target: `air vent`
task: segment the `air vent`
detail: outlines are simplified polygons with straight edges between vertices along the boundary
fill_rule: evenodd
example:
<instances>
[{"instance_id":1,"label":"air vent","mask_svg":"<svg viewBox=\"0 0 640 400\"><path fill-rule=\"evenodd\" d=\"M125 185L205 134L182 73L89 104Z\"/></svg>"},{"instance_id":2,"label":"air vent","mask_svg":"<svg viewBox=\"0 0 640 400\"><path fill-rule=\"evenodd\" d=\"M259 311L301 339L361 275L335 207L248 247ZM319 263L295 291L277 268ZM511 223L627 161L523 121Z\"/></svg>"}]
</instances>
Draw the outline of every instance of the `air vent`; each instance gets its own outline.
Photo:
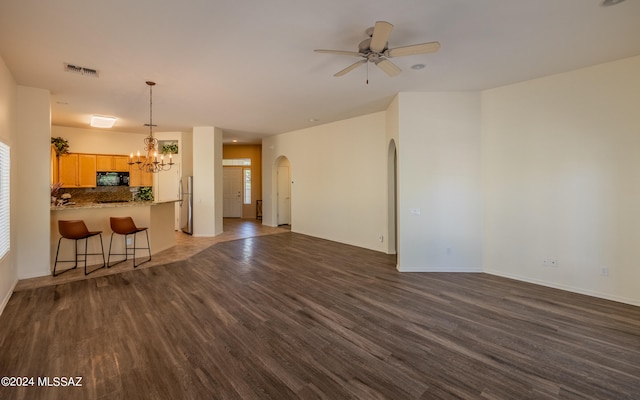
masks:
<instances>
[{"instance_id":1,"label":"air vent","mask_svg":"<svg viewBox=\"0 0 640 400\"><path fill-rule=\"evenodd\" d=\"M64 66L65 71L97 78L99 75L98 70L80 66L79 66L71 64L65 63Z\"/></svg>"}]
</instances>

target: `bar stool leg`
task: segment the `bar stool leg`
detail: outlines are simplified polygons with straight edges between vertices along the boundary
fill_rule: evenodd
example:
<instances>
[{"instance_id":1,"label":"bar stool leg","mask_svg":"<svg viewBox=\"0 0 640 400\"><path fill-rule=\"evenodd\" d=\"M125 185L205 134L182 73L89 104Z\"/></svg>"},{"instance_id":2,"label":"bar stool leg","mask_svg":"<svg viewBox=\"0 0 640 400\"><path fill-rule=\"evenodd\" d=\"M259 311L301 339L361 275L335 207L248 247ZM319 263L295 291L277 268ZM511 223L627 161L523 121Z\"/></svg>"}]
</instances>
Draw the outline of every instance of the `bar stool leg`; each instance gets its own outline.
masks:
<instances>
[{"instance_id":1,"label":"bar stool leg","mask_svg":"<svg viewBox=\"0 0 640 400\"><path fill-rule=\"evenodd\" d=\"M85 255L84 270L84 274L87 275L100 269L106 267L106 264L104 256L104 248L101 234L98 234L98 239L100 243L101 247L101 253L87 253L88 239L87 237L85 240ZM93 270L88 272L87 269L87 255L99 255L97 254L101 254L103 259L103 264L99 267Z\"/></svg>"},{"instance_id":2,"label":"bar stool leg","mask_svg":"<svg viewBox=\"0 0 640 400\"><path fill-rule=\"evenodd\" d=\"M150 244L149 241L148 234L148 230L144 230L146 236L147 246L146 248L138 248L139 249L147 249L149 256L146 260L136 265L135 262L135 254L136 244L136 239L137 233L142 233L137 231L134 235L134 268L138 266L151 260Z\"/></svg>"},{"instance_id":3,"label":"bar stool leg","mask_svg":"<svg viewBox=\"0 0 640 400\"><path fill-rule=\"evenodd\" d=\"M54 277L70 270L77 268L77 242L76 240L74 248L76 249L76 255L74 260L64 261L66 260L58 260L60 245L63 238L59 238L57 247L55 260L54 265L53 275ZM61 272L56 273L57 265L60 262L71 262L73 261L74 262L74 266L66 269Z\"/></svg>"}]
</instances>

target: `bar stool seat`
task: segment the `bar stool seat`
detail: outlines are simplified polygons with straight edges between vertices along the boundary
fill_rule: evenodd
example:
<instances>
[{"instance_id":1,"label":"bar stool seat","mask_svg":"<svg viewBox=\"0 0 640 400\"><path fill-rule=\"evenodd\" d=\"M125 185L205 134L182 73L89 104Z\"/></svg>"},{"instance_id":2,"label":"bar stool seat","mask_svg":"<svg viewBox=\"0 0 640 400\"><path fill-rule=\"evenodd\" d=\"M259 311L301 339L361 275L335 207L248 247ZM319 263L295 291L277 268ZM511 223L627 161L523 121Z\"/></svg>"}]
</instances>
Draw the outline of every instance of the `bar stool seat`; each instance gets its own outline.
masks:
<instances>
[{"instance_id":1,"label":"bar stool seat","mask_svg":"<svg viewBox=\"0 0 640 400\"><path fill-rule=\"evenodd\" d=\"M78 255L84 255L84 271L85 275L105 267L106 266L102 241L101 231L89 231L83 220L59 220L58 223L59 232L61 236L58 243L54 265L53 276L56 276L68 271L77 267L78 263ZM60 246L62 239L75 240L75 256L74 260L58 260ZM103 264L99 267L89 272L87 270L87 255L101 255L103 259ZM101 253L88 253L88 238L98 236L100 241ZM56 273L57 265L59 263L69 263L74 262L74 266L66 269L61 272ZM85 246L84 253L78 253L78 241L85 239Z\"/></svg>"},{"instance_id":2,"label":"bar stool seat","mask_svg":"<svg viewBox=\"0 0 640 400\"><path fill-rule=\"evenodd\" d=\"M136 268L138 266L151 260L151 254L147 227L137 227L131 217L110 217L110 224L112 231L107 262L107 267L109 268L122 262L127 261L129 255L133 255L133 267ZM125 253L112 253L113 234L123 235L125 240L124 243ZM136 265L136 250L147 250L149 254L149 258ZM141 232L145 232L147 245L146 247L138 247L136 243L137 234ZM110 255L125 255L125 259L116 262L112 264L110 262ZM127 246L127 239L129 235L133 235L133 247Z\"/></svg>"}]
</instances>

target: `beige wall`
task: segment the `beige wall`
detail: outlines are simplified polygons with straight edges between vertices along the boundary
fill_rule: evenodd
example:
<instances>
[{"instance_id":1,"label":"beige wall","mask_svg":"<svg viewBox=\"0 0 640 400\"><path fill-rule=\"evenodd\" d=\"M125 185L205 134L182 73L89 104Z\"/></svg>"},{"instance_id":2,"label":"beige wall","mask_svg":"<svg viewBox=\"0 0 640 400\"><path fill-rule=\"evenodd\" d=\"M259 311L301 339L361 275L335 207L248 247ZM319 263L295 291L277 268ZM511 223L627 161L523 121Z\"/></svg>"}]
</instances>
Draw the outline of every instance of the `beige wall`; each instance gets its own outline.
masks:
<instances>
[{"instance_id":1,"label":"beige wall","mask_svg":"<svg viewBox=\"0 0 640 400\"><path fill-rule=\"evenodd\" d=\"M481 113L480 93L476 92L444 93L399 93L398 188L398 209L399 233L398 270L403 271L465 271L470 272L482 270L482 240L481 133L480 129Z\"/></svg>"},{"instance_id":2,"label":"beige wall","mask_svg":"<svg viewBox=\"0 0 640 400\"><path fill-rule=\"evenodd\" d=\"M206 127L193 127L193 134L193 236L215 236L223 232L222 203L223 199L222 192L223 187L222 176L222 129L208 126Z\"/></svg>"},{"instance_id":3,"label":"beige wall","mask_svg":"<svg viewBox=\"0 0 640 400\"><path fill-rule=\"evenodd\" d=\"M387 186L385 112L377 113L270 137L263 140L263 223L270 226L276 226L276 185L275 172L278 159L284 156L289 160L291 175L291 226L292 231L380 251L387 251L386 243L378 241L380 236L387 237L387 220L386 216Z\"/></svg>"},{"instance_id":4,"label":"beige wall","mask_svg":"<svg viewBox=\"0 0 640 400\"><path fill-rule=\"evenodd\" d=\"M15 205L17 216L17 229L11 233L16 235L16 245L18 268L18 275L20 279L46 275L48 271L49 258L47 252L34 249L44 249L49 243L49 220L51 163L49 162L51 153L50 134L51 123L50 114L50 94L47 90L18 86L17 107L16 117L18 134L15 149L13 156L17 157L17 189L11 194L19 200ZM42 162L32 162L32 160L42 160Z\"/></svg>"},{"instance_id":5,"label":"beige wall","mask_svg":"<svg viewBox=\"0 0 640 400\"><path fill-rule=\"evenodd\" d=\"M486 91L483 95L484 267L487 272L640 305L640 271L638 267L640 235L640 178L640 112L640 56ZM544 260L557 259L557 267L544 266ZM609 276L601 275L603 267L608 267Z\"/></svg>"},{"instance_id":6,"label":"beige wall","mask_svg":"<svg viewBox=\"0 0 640 400\"><path fill-rule=\"evenodd\" d=\"M223 145L223 159L230 159L251 158L252 189L252 200L251 204L243 204L243 218L256 218L256 200L262 200L262 145Z\"/></svg>"},{"instance_id":7,"label":"beige wall","mask_svg":"<svg viewBox=\"0 0 640 400\"><path fill-rule=\"evenodd\" d=\"M140 134L136 133L122 132L115 130L74 128L53 125L51 128L51 137L62 137L69 142L69 151L75 153L104 154L113 154L128 155L132 152L139 150L144 154L144 143L143 141L147 134Z\"/></svg>"}]
</instances>

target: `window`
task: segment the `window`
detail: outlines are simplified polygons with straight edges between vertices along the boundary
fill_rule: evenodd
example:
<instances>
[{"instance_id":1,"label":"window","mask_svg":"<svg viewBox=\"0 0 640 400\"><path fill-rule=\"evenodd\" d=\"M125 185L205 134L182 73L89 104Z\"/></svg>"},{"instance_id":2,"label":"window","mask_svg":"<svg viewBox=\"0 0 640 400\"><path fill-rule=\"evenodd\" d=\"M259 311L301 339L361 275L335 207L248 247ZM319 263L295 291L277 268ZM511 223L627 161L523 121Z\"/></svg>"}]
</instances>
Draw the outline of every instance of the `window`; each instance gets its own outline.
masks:
<instances>
[{"instance_id":1,"label":"window","mask_svg":"<svg viewBox=\"0 0 640 400\"><path fill-rule=\"evenodd\" d=\"M243 173L244 181L244 204L251 204L251 169L249 168L244 168L244 175Z\"/></svg>"},{"instance_id":2,"label":"window","mask_svg":"<svg viewBox=\"0 0 640 400\"><path fill-rule=\"evenodd\" d=\"M251 160L252 159L249 158L245 159L223 159L223 166L250 166L251 164Z\"/></svg>"},{"instance_id":3,"label":"window","mask_svg":"<svg viewBox=\"0 0 640 400\"><path fill-rule=\"evenodd\" d=\"M10 250L10 147L4 143L0 141L0 258L4 257Z\"/></svg>"}]
</instances>

